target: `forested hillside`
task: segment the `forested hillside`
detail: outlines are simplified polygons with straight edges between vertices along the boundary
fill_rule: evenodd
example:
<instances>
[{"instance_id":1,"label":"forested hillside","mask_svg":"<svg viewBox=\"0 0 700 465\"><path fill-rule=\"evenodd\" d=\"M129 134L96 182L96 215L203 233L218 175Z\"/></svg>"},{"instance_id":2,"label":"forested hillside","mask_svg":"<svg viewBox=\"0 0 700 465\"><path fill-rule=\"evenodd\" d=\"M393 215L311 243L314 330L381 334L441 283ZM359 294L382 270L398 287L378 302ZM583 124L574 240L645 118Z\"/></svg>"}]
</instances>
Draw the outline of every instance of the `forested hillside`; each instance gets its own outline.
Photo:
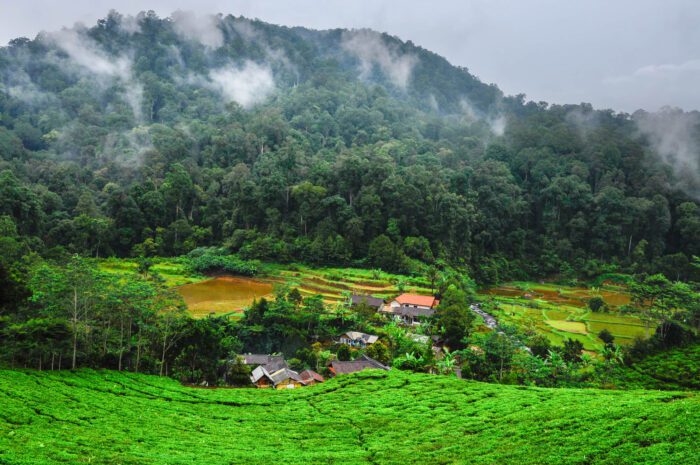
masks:
<instances>
[{"instance_id":1,"label":"forested hillside","mask_svg":"<svg viewBox=\"0 0 700 465\"><path fill-rule=\"evenodd\" d=\"M700 254L700 208L698 204L698 114L669 109L657 114L619 114L586 105L551 105L508 96L440 57L409 42L371 31L320 31L283 27L231 16L199 17L179 13L166 20L148 12L135 18L112 13L96 25L40 34L33 40L19 38L0 50L0 212L3 217L3 277L13 261L30 250L56 258L72 252L90 256L164 256L184 254L199 246L222 245L246 258L331 264L354 263L411 273L418 263L444 262L467 267L482 282L546 275L586 276L617 268L635 272L662 272L672 279L692 277L691 256Z\"/></svg>"}]
</instances>

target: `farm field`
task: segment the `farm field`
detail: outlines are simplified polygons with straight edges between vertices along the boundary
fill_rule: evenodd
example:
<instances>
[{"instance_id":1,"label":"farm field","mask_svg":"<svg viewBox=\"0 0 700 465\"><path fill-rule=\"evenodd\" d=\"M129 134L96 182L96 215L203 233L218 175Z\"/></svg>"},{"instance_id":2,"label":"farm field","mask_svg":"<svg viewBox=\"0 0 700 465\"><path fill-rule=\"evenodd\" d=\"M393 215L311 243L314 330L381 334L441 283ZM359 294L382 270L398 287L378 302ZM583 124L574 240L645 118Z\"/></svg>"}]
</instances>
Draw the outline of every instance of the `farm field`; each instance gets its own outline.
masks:
<instances>
[{"instance_id":1,"label":"farm field","mask_svg":"<svg viewBox=\"0 0 700 465\"><path fill-rule=\"evenodd\" d=\"M298 288L303 296L320 295L328 305L340 302L353 292L387 298L405 292L432 294L430 284L425 278L405 276L388 273L382 271L356 268L314 268L297 264L262 264L259 274L254 278L241 277L212 279L207 276L191 272L179 258L156 258L151 269L159 274L168 286L177 287L181 292L191 314L196 317L206 316L212 313L222 315L240 316L242 309L251 303L256 298L273 296L273 286L284 285ZM112 273L124 273L135 272L138 268L138 261L129 259L106 259L98 261L101 270ZM209 298L204 298L204 293L209 294Z\"/></svg>"},{"instance_id":2,"label":"farm field","mask_svg":"<svg viewBox=\"0 0 700 465\"><path fill-rule=\"evenodd\" d=\"M700 399L694 393L647 391L611 391L537 388L488 384L398 371L384 372L366 371L300 390L274 391L247 389L201 389L185 387L170 379L109 371L80 370L72 372L0 371L0 463L5 465L71 463L131 464L222 464L227 463L467 464L692 464L700 454Z\"/></svg>"},{"instance_id":3,"label":"farm field","mask_svg":"<svg viewBox=\"0 0 700 465\"><path fill-rule=\"evenodd\" d=\"M398 284L402 282L403 292L409 292L429 294L433 292L428 281L424 278L399 275L388 273L382 271L357 268L313 268L301 265L282 265L264 264L262 276L274 282L282 283L294 287L298 287L302 295L320 295L328 302L336 302L343 300L343 296L353 292L371 295L384 298L396 295L402 292Z\"/></svg>"},{"instance_id":4,"label":"farm field","mask_svg":"<svg viewBox=\"0 0 700 465\"><path fill-rule=\"evenodd\" d=\"M599 288L588 288L526 282L515 282L479 291L483 300L497 304L493 313L500 322L533 329L544 334L555 344L560 344L567 338L579 340L584 344L584 349L593 352L599 351L604 346L596 335L603 329L608 329L615 337L616 342L620 344L629 344L637 337L644 337L646 333L645 323L634 315L619 313L620 306L630 303L630 297L622 286L606 285ZM610 308L610 312L592 312L587 306L587 301L594 296L600 296Z\"/></svg>"}]
</instances>

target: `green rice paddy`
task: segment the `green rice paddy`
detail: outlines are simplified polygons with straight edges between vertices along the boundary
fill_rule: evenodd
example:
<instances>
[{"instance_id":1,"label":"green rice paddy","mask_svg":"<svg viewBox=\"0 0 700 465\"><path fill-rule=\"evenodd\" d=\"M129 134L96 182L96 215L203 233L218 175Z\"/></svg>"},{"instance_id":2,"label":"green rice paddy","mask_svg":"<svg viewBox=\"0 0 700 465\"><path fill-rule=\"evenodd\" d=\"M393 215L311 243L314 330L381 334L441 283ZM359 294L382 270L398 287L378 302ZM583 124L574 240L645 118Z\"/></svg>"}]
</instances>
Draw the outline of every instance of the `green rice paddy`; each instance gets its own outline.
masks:
<instances>
[{"instance_id":1,"label":"green rice paddy","mask_svg":"<svg viewBox=\"0 0 700 465\"><path fill-rule=\"evenodd\" d=\"M601 330L606 329L611 332L619 344L628 344L638 337L645 337L647 333L645 323L635 315L621 313L620 307L630 303L630 297L624 287L608 285L597 288L572 287L547 283L516 282L484 290L481 294L482 299L496 303L496 309L492 311L499 321L539 332L547 336L553 344L562 344L566 338L578 340L584 344L584 349L593 352L599 351L604 346L597 336ZM597 296L601 296L609 308L609 312L592 312L587 306L588 299Z\"/></svg>"}]
</instances>

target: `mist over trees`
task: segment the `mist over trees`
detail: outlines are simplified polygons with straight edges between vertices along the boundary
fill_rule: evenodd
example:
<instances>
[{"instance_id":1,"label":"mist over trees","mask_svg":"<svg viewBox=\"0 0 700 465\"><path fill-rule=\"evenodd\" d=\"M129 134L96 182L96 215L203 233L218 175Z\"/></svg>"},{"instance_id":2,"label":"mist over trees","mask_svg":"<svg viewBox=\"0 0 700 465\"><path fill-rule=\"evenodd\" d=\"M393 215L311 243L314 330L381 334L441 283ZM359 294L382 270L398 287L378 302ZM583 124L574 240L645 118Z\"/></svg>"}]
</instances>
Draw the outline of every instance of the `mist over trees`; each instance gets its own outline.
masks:
<instances>
[{"instance_id":1,"label":"mist over trees","mask_svg":"<svg viewBox=\"0 0 700 465\"><path fill-rule=\"evenodd\" d=\"M0 207L3 241L20 256L28 251L54 257L75 253L90 257L179 255L201 246L224 246L244 258L324 264L357 264L404 272L439 261L466 267L479 282L555 274L586 276L613 269L664 274L675 280L692 276L692 256L700 254L700 209L697 196L698 121L694 113L618 114L586 105L554 105L526 101L524 95L510 96L416 45L371 31L317 31L277 26L233 16L207 17L181 13L163 19L150 12L129 18L114 12L94 26L41 34L34 40L19 38L0 50ZM675 127L663 137L654 129Z\"/></svg>"}]
</instances>

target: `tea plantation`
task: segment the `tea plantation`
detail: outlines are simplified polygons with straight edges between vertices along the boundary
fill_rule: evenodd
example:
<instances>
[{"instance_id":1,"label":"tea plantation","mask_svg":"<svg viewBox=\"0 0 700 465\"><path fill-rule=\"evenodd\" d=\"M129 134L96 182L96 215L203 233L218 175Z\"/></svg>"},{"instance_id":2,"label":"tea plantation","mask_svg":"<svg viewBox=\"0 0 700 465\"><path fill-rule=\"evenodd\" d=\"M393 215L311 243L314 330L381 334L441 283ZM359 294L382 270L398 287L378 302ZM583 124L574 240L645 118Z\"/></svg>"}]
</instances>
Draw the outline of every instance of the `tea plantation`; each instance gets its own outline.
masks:
<instances>
[{"instance_id":1,"label":"tea plantation","mask_svg":"<svg viewBox=\"0 0 700 465\"><path fill-rule=\"evenodd\" d=\"M248 389L209 389L185 387L170 379L107 371L81 370L72 372L0 371L0 464L92 463L97 464L256 464L279 463L410 464L684 464L700 462L700 398L694 393L646 391L612 391L534 388L476 383L440 376L371 371L335 379L321 385L285 392Z\"/></svg>"}]
</instances>

